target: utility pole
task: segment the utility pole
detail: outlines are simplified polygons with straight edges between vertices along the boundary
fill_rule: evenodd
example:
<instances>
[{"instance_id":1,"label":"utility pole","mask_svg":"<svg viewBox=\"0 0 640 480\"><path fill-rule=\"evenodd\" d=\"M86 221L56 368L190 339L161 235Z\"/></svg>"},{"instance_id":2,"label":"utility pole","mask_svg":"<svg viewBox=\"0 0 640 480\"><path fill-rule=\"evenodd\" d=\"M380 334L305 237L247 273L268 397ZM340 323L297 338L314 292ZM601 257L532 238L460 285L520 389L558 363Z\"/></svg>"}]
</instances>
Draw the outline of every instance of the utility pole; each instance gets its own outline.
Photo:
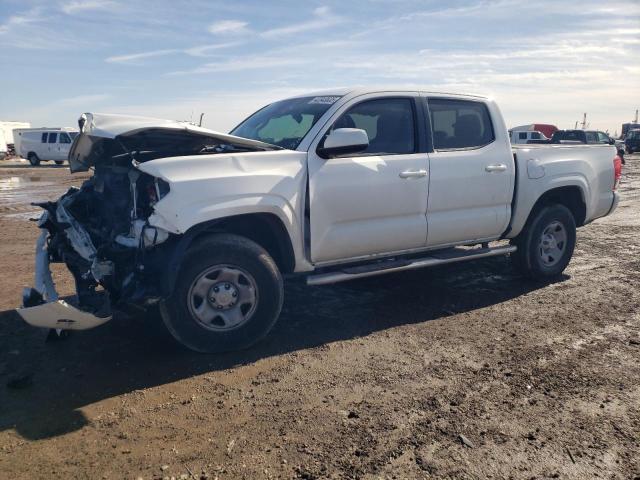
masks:
<instances>
[{"instance_id":1,"label":"utility pole","mask_svg":"<svg viewBox=\"0 0 640 480\"><path fill-rule=\"evenodd\" d=\"M586 128L587 123L586 125L586 123L587 113L584 113L583 116L582 126L582 130L585 130Z\"/></svg>"},{"instance_id":2,"label":"utility pole","mask_svg":"<svg viewBox=\"0 0 640 480\"><path fill-rule=\"evenodd\" d=\"M201 127L202 125L203 118L204 114L204 113L205 112L201 113L198 126Z\"/></svg>"}]
</instances>

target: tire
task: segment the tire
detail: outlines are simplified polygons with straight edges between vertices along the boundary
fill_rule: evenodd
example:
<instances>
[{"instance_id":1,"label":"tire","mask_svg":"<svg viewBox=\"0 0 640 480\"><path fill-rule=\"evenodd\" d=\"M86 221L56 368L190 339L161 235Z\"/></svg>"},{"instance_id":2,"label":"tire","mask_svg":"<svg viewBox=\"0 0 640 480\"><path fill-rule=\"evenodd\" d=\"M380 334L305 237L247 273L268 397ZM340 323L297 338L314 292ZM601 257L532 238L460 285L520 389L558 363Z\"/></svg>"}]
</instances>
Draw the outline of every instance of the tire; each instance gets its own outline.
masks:
<instances>
[{"instance_id":1,"label":"tire","mask_svg":"<svg viewBox=\"0 0 640 480\"><path fill-rule=\"evenodd\" d=\"M243 237L229 234L215 234L197 242L186 254L179 271L174 291L170 297L161 303L160 309L163 320L168 330L178 342L189 349L204 353L216 353L248 348L266 336L276 322L281 310L284 296L282 278L275 262L264 249L254 242Z\"/></svg>"},{"instance_id":2,"label":"tire","mask_svg":"<svg viewBox=\"0 0 640 480\"><path fill-rule=\"evenodd\" d=\"M55 164L58 165L63 165L64 163L64 161L62 160L59 160L55 161Z\"/></svg>"},{"instance_id":3,"label":"tire","mask_svg":"<svg viewBox=\"0 0 640 480\"><path fill-rule=\"evenodd\" d=\"M522 274L530 278L538 280L549 280L559 276L566 268L572 257L576 241L576 229L575 220L570 210L563 205L555 204L543 207L532 213L522 233L511 243L517 246L518 250L511 255L513 266Z\"/></svg>"},{"instance_id":4,"label":"tire","mask_svg":"<svg viewBox=\"0 0 640 480\"><path fill-rule=\"evenodd\" d=\"M38 156L35 153L31 152L30 151L27 158L30 163L32 166L36 166L40 165L40 160Z\"/></svg>"}]
</instances>

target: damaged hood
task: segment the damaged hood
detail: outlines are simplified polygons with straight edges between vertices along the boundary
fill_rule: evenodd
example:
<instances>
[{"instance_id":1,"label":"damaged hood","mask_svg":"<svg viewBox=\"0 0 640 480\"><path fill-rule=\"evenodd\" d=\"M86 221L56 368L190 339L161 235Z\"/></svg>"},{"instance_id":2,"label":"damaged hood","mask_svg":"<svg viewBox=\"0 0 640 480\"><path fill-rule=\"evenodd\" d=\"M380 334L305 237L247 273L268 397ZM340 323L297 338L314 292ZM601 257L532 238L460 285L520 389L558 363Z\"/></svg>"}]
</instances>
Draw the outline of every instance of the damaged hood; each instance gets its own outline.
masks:
<instances>
[{"instance_id":1,"label":"damaged hood","mask_svg":"<svg viewBox=\"0 0 640 480\"><path fill-rule=\"evenodd\" d=\"M221 133L184 122L126 115L84 113L79 120L80 133L73 142L68 158L71 172L82 172L103 162L114 163L118 161L129 162L133 160L143 162L159 158L189 155L237 152L278 150L282 148L258 141Z\"/></svg>"}]
</instances>

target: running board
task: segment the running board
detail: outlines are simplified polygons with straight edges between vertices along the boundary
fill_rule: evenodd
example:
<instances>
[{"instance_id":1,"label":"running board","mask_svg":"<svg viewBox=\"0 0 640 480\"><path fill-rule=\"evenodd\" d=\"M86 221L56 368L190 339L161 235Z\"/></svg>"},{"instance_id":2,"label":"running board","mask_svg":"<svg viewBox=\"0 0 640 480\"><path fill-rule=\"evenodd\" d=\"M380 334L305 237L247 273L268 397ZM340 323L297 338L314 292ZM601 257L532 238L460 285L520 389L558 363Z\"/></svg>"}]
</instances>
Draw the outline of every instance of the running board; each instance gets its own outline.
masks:
<instances>
[{"instance_id":1,"label":"running board","mask_svg":"<svg viewBox=\"0 0 640 480\"><path fill-rule=\"evenodd\" d=\"M378 262L340 269L342 270L307 276L307 285L321 285L330 284L389 273L435 266L445 264L509 254L517 250L517 246L497 246L499 247L467 249L455 248L436 251L427 256L413 259L398 259Z\"/></svg>"}]
</instances>

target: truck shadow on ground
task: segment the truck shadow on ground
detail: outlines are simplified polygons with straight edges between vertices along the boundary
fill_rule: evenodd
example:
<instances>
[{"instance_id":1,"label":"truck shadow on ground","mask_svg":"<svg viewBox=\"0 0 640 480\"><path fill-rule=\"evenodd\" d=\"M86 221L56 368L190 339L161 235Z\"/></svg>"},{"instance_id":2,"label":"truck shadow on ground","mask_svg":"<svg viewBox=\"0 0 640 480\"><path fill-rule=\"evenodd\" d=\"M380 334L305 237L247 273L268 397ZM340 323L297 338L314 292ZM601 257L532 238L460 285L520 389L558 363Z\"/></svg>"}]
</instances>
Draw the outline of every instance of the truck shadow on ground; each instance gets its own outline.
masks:
<instances>
[{"instance_id":1,"label":"truck shadow on ground","mask_svg":"<svg viewBox=\"0 0 640 480\"><path fill-rule=\"evenodd\" d=\"M497 304L546 286L515 276L506 259L481 260L464 265L453 265L427 270L388 275L326 287L307 287L298 281L288 282L285 305L279 322L267 338L249 350L218 355L205 355L189 352L176 345L163 328L159 318L134 319L121 317L95 330L76 333L63 342L45 343L45 333L25 325L14 311L0 312L0 406L0 430L13 429L27 439L50 438L80 429L89 423L80 408L98 401L141 389L163 385L196 375L248 364L262 359L320 346L328 343L356 338L402 325L421 323Z\"/></svg>"}]
</instances>

